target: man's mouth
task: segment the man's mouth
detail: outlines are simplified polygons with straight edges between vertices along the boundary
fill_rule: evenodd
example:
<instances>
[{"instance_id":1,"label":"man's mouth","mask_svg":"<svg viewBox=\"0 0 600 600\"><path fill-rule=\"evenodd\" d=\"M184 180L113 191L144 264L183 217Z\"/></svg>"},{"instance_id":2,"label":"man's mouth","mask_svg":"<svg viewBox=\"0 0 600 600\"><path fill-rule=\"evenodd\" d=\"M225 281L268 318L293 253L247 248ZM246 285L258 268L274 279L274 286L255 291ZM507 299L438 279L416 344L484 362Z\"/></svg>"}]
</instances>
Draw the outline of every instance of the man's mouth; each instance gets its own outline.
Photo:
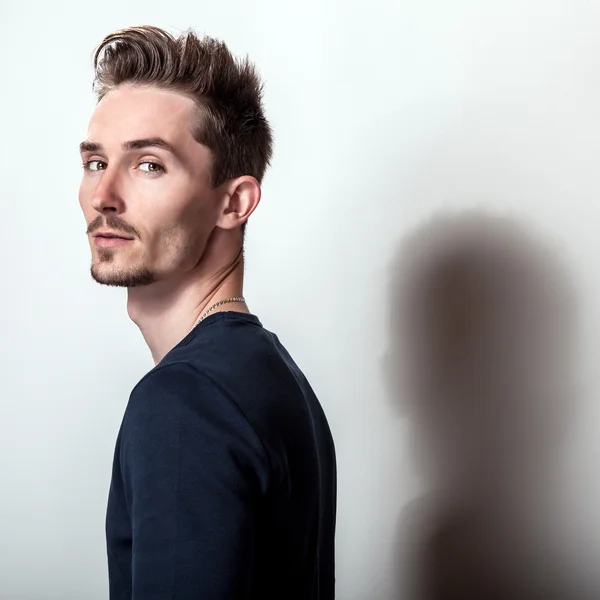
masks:
<instances>
[{"instance_id":1,"label":"man's mouth","mask_svg":"<svg viewBox=\"0 0 600 600\"><path fill-rule=\"evenodd\" d=\"M96 246L104 248L110 248L125 245L133 241L133 238L128 237L124 235L119 234L115 232L107 231L99 231L94 234L94 241Z\"/></svg>"}]
</instances>

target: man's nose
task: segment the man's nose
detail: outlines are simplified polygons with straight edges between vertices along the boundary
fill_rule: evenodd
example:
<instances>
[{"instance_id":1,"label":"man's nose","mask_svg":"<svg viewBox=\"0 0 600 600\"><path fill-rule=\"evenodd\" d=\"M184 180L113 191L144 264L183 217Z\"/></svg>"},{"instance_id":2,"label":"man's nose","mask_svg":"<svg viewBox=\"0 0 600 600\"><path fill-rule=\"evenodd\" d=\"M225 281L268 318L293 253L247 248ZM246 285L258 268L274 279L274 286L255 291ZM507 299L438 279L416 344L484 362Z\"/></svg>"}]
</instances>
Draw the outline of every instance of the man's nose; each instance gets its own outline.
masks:
<instances>
[{"instance_id":1,"label":"man's nose","mask_svg":"<svg viewBox=\"0 0 600 600\"><path fill-rule=\"evenodd\" d=\"M93 194L91 202L92 207L98 212L102 214L118 214L124 212L124 202L118 188L118 182L116 174L111 173L107 170L102 173Z\"/></svg>"}]
</instances>

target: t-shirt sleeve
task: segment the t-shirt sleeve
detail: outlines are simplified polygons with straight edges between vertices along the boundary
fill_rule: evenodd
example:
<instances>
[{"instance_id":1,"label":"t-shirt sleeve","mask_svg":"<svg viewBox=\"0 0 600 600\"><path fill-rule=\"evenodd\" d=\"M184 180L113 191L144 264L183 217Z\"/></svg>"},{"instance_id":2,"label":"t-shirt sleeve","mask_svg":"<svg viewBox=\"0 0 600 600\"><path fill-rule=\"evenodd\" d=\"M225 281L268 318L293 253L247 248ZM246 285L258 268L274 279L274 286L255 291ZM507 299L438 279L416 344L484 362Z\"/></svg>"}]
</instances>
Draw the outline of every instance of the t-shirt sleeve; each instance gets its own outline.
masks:
<instances>
[{"instance_id":1,"label":"t-shirt sleeve","mask_svg":"<svg viewBox=\"0 0 600 600\"><path fill-rule=\"evenodd\" d=\"M258 437L233 400L216 384L204 377L188 364L174 364L158 368L141 381L132 394L124 419L120 460L132 529L132 600L155 600L169 598L180 600L204 598L213 600L240 599L249 597L259 502L268 485L269 470L266 455Z\"/></svg>"}]
</instances>

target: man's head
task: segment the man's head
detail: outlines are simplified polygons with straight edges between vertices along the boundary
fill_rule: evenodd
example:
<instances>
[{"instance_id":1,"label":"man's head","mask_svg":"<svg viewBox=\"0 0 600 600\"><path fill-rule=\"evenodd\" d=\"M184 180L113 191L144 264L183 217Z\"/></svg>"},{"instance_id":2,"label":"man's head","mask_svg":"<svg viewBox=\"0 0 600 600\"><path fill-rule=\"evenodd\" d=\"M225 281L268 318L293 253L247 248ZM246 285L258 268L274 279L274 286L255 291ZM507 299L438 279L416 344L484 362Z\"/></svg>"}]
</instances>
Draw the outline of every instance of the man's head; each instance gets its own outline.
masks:
<instances>
[{"instance_id":1,"label":"man's head","mask_svg":"<svg viewBox=\"0 0 600 600\"><path fill-rule=\"evenodd\" d=\"M222 255L224 250L238 254L241 249L245 224L260 199L260 183L271 158L272 137L261 103L262 85L253 67L248 61L237 61L223 43L210 38L200 38L189 32L177 38L155 27L137 27L115 32L104 39L95 54L95 88L99 102L90 121L87 140L80 145L85 170L80 189L79 198L88 226L92 251L92 275L100 283L130 287L148 284L190 271L213 252Z\"/></svg>"}]
</instances>

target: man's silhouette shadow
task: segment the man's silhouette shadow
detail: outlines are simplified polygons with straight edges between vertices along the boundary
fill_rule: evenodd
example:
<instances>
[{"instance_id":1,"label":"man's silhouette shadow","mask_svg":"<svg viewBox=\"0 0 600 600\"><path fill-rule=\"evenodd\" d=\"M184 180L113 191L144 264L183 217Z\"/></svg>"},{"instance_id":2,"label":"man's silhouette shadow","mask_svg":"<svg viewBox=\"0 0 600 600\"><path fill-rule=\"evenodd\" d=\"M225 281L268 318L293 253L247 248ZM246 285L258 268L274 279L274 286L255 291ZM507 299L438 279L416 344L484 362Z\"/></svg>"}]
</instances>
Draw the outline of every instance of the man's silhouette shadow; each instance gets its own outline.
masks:
<instances>
[{"instance_id":1,"label":"man's silhouette shadow","mask_svg":"<svg viewBox=\"0 0 600 600\"><path fill-rule=\"evenodd\" d=\"M436 216L403 242L391 270L391 346L384 363L393 401L401 416L410 420L417 469L427 492L405 511L400 520L398 560L404 561L403 577L411 574L410 588L397 586L403 599L428 600L509 600L574 598L565 588L566 580L552 527L551 488L554 462L568 413L574 409L573 378L573 353L576 328L574 298L570 279L558 255L515 220L474 211Z\"/></svg>"}]
</instances>

